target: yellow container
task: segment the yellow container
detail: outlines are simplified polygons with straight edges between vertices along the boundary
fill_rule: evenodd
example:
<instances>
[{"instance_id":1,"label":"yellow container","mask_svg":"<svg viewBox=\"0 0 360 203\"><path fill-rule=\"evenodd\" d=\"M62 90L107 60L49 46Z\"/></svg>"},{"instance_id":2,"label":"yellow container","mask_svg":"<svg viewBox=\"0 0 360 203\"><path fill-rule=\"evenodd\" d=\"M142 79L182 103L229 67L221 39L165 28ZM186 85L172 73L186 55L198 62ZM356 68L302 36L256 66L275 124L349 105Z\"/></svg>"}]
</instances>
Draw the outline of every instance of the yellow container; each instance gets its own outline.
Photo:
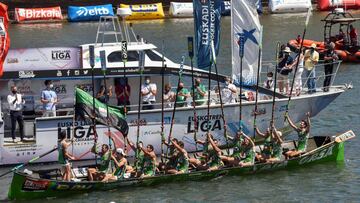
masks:
<instances>
[{"instance_id":1,"label":"yellow container","mask_svg":"<svg viewBox=\"0 0 360 203\"><path fill-rule=\"evenodd\" d=\"M132 15L126 17L127 20L149 19L163 19L165 16L163 8L162 3L155 3L153 4L140 4L134 5L120 4L120 8L130 8L132 12Z\"/></svg>"}]
</instances>

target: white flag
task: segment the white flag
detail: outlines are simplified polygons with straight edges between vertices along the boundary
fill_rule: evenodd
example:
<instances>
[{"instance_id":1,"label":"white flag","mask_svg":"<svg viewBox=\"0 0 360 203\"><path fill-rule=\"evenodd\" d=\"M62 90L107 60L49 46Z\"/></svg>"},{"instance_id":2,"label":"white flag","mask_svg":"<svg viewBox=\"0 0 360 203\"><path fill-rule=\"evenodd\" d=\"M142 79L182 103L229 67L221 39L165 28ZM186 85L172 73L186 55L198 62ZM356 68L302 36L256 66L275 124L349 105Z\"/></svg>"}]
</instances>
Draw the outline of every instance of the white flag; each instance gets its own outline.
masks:
<instances>
[{"instance_id":1,"label":"white flag","mask_svg":"<svg viewBox=\"0 0 360 203\"><path fill-rule=\"evenodd\" d=\"M261 42L260 39L260 35L261 26L255 4L255 1L247 0L233 0L231 5L232 27L231 34L232 46L232 76L234 80L236 85L240 85L240 67L239 44L239 39L240 35L244 35L244 51L242 71L243 75L242 83L245 85L252 85L256 83L256 78L258 63L258 50Z\"/></svg>"}]
</instances>

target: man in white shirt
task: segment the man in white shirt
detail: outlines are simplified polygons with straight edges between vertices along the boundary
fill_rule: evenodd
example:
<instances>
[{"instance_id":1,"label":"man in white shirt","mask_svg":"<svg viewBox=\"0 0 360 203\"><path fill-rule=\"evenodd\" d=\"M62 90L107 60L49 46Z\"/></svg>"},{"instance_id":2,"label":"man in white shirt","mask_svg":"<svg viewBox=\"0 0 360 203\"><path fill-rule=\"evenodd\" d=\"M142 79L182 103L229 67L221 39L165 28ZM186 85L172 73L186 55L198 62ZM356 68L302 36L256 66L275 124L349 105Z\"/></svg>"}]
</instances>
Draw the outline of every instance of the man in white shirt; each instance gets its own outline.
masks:
<instances>
[{"instance_id":1,"label":"man in white shirt","mask_svg":"<svg viewBox=\"0 0 360 203\"><path fill-rule=\"evenodd\" d=\"M22 142L24 138L24 125L22 112L23 108L24 103L25 105L25 100L23 99L21 94L17 93L17 88L15 85L11 87L11 95L10 93L7 97L7 100L9 105L11 121L11 134L14 144L16 138L15 136L16 122L18 122L20 133L20 137Z\"/></svg>"},{"instance_id":2,"label":"man in white shirt","mask_svg":"<svg viewBox=\"0 0 360 203\"><path fill-rule=\"evenodd\" d=\"M222 97L222 99L224 104L234 103L236 102L237 92L236 86L233 84L232 83L231 79L227 77L225 80L225 86L222 90L223 99Z\"/></svg>"},{"instance_id":3,"label":"man in white shirt","mask_svg":"<svg viewBox=\"0 0 360 203\"><path fill-rule=\"evenodd\" d=\"M141 87L141 92L143 105L142 109L145 110L154 109L154 107L153 105L156 101L155 96L156 98L157 91L157 87L155 83L151 83L150 78L148 75L146 78L145 76L145 82Z\"/></svg>"}]
</instances>

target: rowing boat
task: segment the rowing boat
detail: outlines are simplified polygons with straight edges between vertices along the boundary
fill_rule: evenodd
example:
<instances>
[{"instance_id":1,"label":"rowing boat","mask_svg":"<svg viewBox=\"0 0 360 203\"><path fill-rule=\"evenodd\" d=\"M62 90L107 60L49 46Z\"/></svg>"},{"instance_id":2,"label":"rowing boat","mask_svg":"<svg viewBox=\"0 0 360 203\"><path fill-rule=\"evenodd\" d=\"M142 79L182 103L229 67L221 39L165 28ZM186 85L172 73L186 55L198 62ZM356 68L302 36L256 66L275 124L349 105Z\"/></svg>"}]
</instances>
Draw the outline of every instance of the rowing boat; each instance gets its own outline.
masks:
<instances>
[{"instance_id":1,"label":"rowing boat","mask_svg":"<svg viewBox=\"0 0 360 203\"><path fill-rule=\"evenodd\" d=\"M211 172L205 171L199 171L193 170L188 173L172 175L168 174L158 174L155 176L141 179L139 178L127 178L112 182L89 181L83 180L67 182L59 180L60 174L58 169L43 171L33 171L29 173L29 169L24 172L15 171L9 191L8 196L9 200L23 200L54 197L62 197L76 194L85 193L97 190L107 190L124 187L145 186L172 182L187 181L195 181L211 179L227 175L245 175L280 169L286 169L300 167L310 164L320 163L327 161L344 161L344 141L355 137L354 132L350 130L339 135L329 136L315 136L308 139L308 148L307 152L297 157L287 160L284 159L280 161L271 163L256 163L252 166L244 167L225 167ZM284 151L293 149L296 146L297 140L289 141L283 143L283 147ZM78 171L87 171L83 168L79 168ZM259 151L261 146L257 146L257 151Z\"/></svg>"}]
</instances>

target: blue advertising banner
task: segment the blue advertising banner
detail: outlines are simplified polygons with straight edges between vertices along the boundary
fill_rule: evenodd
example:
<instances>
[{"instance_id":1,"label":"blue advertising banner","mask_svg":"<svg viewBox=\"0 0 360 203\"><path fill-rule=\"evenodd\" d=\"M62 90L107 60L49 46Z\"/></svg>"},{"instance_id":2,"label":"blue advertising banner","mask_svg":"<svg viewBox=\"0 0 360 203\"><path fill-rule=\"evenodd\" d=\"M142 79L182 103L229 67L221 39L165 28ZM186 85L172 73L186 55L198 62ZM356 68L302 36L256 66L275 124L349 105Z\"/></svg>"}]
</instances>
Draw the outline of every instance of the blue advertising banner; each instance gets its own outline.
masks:
<instances>
[{"instance_id":1,"label":"blue advertising banner","mask_svg":"<svg viewBox=\"0 0 360 203\"><path fill-rule=\"evenodd\" d=\"M77 22L80 21L94 21L99 20L100 16L114 16L113 8L111 4L104 4L106 5L87 6L83 6L79 7L75 6L69 6L68 9L68 17L69 21Z\"/></svg>"},{"instance_id":2,"label":"blue advertising banner","mask_svg":"<svg viewBox=\"0 0 360 203\"><path fill-rule=\"evenodd\" d=\"M195 40L197 55L197 62L198 68L207 69L211 64L211 41L214 41L216 56L218 53L220 42L220 28L221 12L221 8L222 0L194 0L194 10L195 32Z\"/></svg>"}]
</instances>

